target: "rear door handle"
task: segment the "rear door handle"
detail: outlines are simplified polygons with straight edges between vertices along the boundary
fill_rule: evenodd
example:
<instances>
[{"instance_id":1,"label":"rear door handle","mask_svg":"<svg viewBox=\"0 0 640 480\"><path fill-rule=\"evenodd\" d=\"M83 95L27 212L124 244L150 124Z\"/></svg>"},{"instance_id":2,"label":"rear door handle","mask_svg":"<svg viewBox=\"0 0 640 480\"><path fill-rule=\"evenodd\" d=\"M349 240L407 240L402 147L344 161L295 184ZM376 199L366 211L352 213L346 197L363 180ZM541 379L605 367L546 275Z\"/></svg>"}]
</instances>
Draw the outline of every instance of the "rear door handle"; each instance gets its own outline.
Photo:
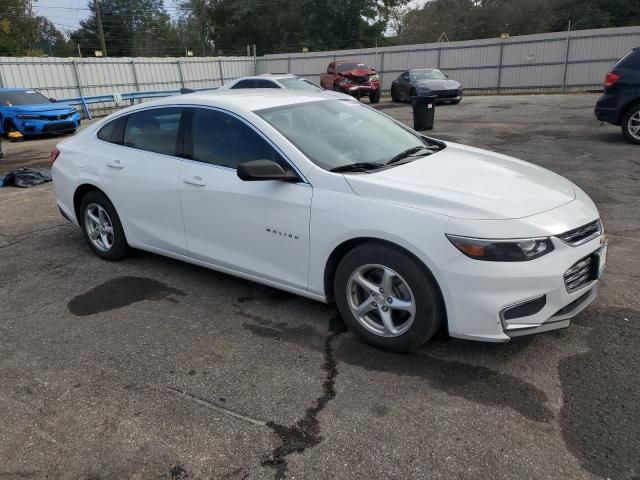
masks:
<instances>
[{"instance_id":1,"label":"rear door handle","mask_svg":"<svg viewBox=\"0 0 640 480\"><path fill-rule=\"evenodd\" d=\"M105 163L106 166L117 169L121 169L125 167L124 166L120 160L114 160Z\"/></svg>"},{"instance_id":2,"label":"rear door handle","mask_svg":"<svg viewBox=\"0 0 640 480\"><path fill-rule=\"evenodd\" d=\"M200 177L199 176L196 176L188 178L183 178L183 182L187 184L202 187L206 186L206 182Z\"/></svg>"}]
</instances>

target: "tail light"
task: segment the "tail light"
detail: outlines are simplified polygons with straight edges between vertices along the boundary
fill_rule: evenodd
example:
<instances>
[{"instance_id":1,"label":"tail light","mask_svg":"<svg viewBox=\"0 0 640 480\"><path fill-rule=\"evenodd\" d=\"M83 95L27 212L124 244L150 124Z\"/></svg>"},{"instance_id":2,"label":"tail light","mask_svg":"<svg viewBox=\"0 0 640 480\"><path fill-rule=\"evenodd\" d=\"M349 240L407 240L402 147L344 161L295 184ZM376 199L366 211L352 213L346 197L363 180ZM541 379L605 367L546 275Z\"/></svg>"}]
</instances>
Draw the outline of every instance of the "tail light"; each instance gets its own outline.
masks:
<instances>
[{"instance_id":1,"label":"tail light","mask_svg":"<svg viewBox=\"0 0 640 480\"><path fill-rule=\"evenodd\" d=\"M49 166L52 166L55 161L56 161L60 154L60 151L56 148L54 148L51 153L48 160Z\"/></svg>"},{"instance_id":2,"label":"tail light","mask_svg":"<svg viewBox=\"0 0 640 480\"><path fill-rule=\"evenodd\" d=\"M606 88L613 86L621 77L617 74L612 72L608 72L605 78L604 85L605 89Z\"/></svg>"}]
</instances>

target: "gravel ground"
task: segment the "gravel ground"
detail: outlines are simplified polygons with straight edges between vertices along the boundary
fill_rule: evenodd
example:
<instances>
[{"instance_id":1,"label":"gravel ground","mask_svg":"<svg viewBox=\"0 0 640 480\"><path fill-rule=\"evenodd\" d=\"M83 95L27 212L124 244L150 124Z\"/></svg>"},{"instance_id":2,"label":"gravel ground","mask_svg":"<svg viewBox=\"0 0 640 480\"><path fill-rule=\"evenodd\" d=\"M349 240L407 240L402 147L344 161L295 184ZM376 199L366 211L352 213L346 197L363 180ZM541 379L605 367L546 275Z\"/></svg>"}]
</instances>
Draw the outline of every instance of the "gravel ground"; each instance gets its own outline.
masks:
<instances>
[{"instance_id":1,"label":"gravel ground","mask_svg":"<svg viewBox=\"0 0 640 480\"><path fill-rule=\"evenodd\" d=\"M640 324L640 149L624 142L617 127L600 127L592 115L595 95L466 97L459 106L437 106L434 137L484 147L537 163L568 177L590 194L599 206L610 240L609 262L597 302L576 318L569 329L497 345L440 338L409 355L390 354L365 346L346 330L335 308L187 264L141 252L120 263L104 263L92 254L77 229L58 215L51 184L30 189L0 188L0 479L157 478L188 479L320 478L539 479L640 479ZM57 138L4 144L6 157L0 161L0 176L16 166L44 164ZM411 108L383 101L379 108L402 121L410 122Z\"/></svg>"}]
</instances>

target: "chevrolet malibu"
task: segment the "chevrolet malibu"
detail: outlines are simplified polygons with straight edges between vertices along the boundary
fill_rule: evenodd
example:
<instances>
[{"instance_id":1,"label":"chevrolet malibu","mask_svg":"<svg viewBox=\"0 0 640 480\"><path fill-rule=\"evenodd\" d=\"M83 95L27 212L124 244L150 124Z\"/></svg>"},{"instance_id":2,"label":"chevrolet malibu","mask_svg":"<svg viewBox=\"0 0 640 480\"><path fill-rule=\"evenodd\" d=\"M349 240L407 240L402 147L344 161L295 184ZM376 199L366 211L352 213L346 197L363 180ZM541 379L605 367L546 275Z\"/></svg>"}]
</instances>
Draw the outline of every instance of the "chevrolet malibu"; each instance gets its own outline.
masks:
<instances>
[{"instance_id":1,"label":"chevrolet malibu","mask_svg":"<svg viewBox=\"0 0 640 480\"><path fill-rule=\"evenodd\" d=\"M64 216L79 225L91 249L104 260L121 260L135 247L258 282L323 302L334 302L351 329L369 344L392 351L407 351L424 343L442 327L453 337L498 342L569 326L570 320L594 300L606 258L607 247L598 211L588 196L569 180L538 166L497 153L425 137L383 114L351 99L333 99L311 92L272 92L242 90L184 95L146 103L117 112L59 144L50 157L59 208Z\"/></svg>"}]
</instances>

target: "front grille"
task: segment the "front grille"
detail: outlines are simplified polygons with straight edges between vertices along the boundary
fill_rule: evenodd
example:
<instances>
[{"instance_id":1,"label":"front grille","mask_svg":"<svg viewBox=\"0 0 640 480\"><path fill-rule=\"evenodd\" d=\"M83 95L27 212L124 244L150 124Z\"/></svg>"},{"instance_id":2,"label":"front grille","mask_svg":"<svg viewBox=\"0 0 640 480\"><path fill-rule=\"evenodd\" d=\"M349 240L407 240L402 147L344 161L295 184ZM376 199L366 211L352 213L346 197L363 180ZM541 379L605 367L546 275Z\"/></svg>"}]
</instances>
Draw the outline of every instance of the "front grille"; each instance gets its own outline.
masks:
<instances>
[{"instance_id":1,"label":"front grille","mask_svg":"<svg viewBox=\"0 0 640 480\"><path fill-rule=\"evenodd\" d=\"M64 120L68 118L71 114L62 114L60 115L43 115L43 119L51 121Z\"/></svg>"},{"instance_id":2,"label":"front grille","mask_svg":"<svg viewBox=\"0 0 640 480\"><path fill-rule=\"evenodd\" d=\"M564 280L567 291L571 293L581 288L595 280L594 271L594 256L591 255L578 261L564 273Z\"/></svg>"},{"instance_id":3,"label":"front grille","mask_svg":"<svg viewBox=\"0 0 640 480\"><path fill-rule=\"evenodd\" d=\"M455 89L457 90L445 90L435 91L431 92L432 95L436 95L437 97L442 99L449 98L455 98L459 96L459 90Z\"/></svg>"},{"instance_id":4,"label":"front grille","mask_svg":"<svg viewBox=\"0 0 640 480\"><path fill-rule=\"evenodd\" d=\"M350 79L353 82L351 83L356 83L360 84L365 83L369 81L369 76L351 76Z\"/></svg>"},{"instance_id":5,"label":"front grille","mask_svg":"<svg viewBox=\"0 0 640 480\"><path fill-rule=\"evenodd\" d=\"M577 246L587 242L600 235L602 229L601 228L600 220L596 220L580 227L566 232L557 236L566 243L573 246Z\"/></svg>"},{"instance_id":6,"label":"front grille","mask_svg":"<svg viewBox=\"0 0 640 480\"><path fill-rule=\"evenodd\" d=\"M58 132L62 131L71 130L75 128L73 122L63 122L59 123L56 123L44 125L42 129L42 132Z\"/></svg>"}]
</instances>

